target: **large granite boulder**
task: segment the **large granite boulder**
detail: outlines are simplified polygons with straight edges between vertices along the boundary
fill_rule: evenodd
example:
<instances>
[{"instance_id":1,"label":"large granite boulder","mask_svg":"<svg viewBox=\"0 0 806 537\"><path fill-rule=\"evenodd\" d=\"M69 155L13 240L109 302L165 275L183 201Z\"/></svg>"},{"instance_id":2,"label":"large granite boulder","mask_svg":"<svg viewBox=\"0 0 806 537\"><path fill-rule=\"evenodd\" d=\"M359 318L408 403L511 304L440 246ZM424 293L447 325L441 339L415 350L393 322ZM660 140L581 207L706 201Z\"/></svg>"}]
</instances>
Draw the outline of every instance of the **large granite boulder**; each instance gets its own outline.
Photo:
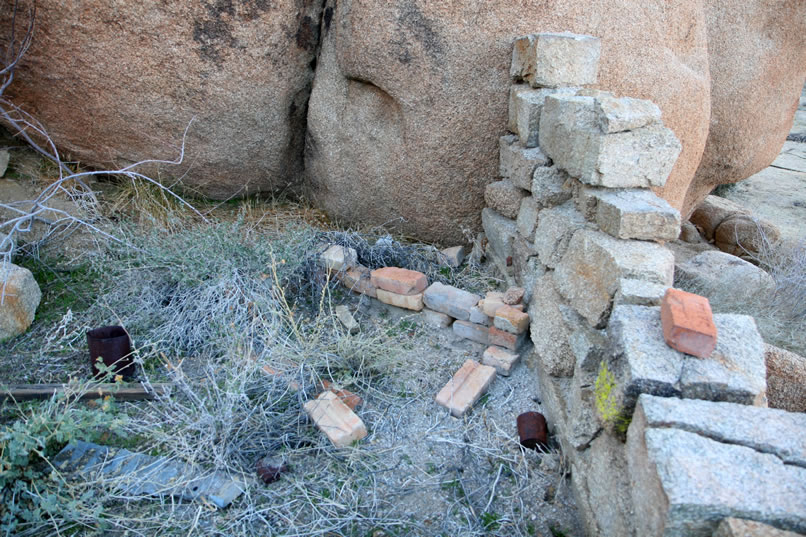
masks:
<instances>
[{"instance_id":1,"label":"large granite boulder","mask_svg":"<svg viewBox=\"0 0 806 537\"><path fill-rule=\"evenodd\" d=\"M708 136L702 159L686 195L683 213L688 214L716 185L736 182L747 178L766 167L777 157L791 127L806 73L806 3L789 0L754 0L750 2L737 2L730 0L703 0L708 38L708 53L710 69L711 112Z\"/></svg>"},{"instance_id":2,"label":"large granite boulder","mask_svg":"<svg viewBox=\"0 0 806 537\"><path fill-rule=\"evenodd\" d=\"M187 155L182 166L162 166L162 178L183 176L184 184L206 195L220 197L284 188L301 178L306 108L313 76L322 4L311 0L240 0L188 2L126 2L118 0L41 0L37 2L36 29L32 45L17 70L13 84L6 91L6 96L41 121L67 158L80 161L84 165L103 167L127 164L149 158L174 160L179 154L184 129L194 117L186 142ZM0 14L0 36L9 36L10 9ZM33 0L21 0L23 9Z\"/></svg>"},{"instance_id":3,"label":"large granite boulder","mask_svg":"<svg viewBox=\"0 0 806 537\"><path fill-rule=\"evenodd\" d=\"M601 56L597 87L617 94L652 100L662 109L664 124L672 129L684 147L664 190L681 201L698 163L705 140L709 110L708 79L704 18L698 2L624 1L603 0L594 6L566 1L553 2L441 3L412 0L329 1L326 10L322 47L309 109L306 166L313 199L335 216L345 220L384 223L402 218L401 229L425 238L447 242L462 240L462 227L478 229L486 185L498 178L498 142L507 125L512 49L516 36L545 31L567 31L601 37Z\"/></svg>"}]
</instances>

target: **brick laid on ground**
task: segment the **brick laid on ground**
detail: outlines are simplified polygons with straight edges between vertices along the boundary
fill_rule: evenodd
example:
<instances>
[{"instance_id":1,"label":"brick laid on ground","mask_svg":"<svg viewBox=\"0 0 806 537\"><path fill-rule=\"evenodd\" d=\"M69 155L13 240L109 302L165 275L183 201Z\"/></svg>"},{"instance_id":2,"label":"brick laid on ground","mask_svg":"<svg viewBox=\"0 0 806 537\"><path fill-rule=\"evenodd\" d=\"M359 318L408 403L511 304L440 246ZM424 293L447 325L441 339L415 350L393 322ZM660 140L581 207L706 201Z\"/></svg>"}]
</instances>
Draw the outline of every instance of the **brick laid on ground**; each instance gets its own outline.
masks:
<instances>
[{"instance_id":1,"label":"brick laid on ground","mask_svg":"<svg viewBox=\"0 0 806 537\"><path fill-rule=\"evenodd\" d=\"M371 282L371 273L370 269L362 265L358 265L342 272L336 273L336 278L347 288L354 292L364 294L373 298L377 297L376 287Z\"/></svg>"},{"instance_id":2,"label":"brick laid on ground","mask_svg":"<svg viewBox=\"0 0 806 537\"><path fill-rule=\"evenodd\" d=\"M467 321L456 320L453 324L453 330L456 335L469 340L486 345L489 343L489 326L474 323Z\"/></svg>"},{"instance_id":3,"label":"brick laid on ground","mask_svg":"<svg viewBox=\"0 0 806 537\"><path fill-rule=\"evenodd\" d=\"M526 340L526 332L517 335L499 329L494 326L489 327L488 344L506 348L513 351L519 350L523 345Z\"/></svg>"},{"instance_id":4,"label":"brick laid on ground","mask_svg":"<svg viewBox=\"0 0 806 537\"><path fill-rule=\"evenodd\" d=\"M456 319L463 320L468 320L470 317L470 311L479 301L481 297L472 293L438 282L434 282L425 290L424 297L424 301L427 306L433 310L447 314Z\"/></svg>"},{"instance_id":5,"label":"brick laid on ground","mask_svg":"<svg viewBox=\"0 0 806 537\"><path fill-rule=\"evenodd\" d=\"M402 295L381 289L377 289L377 299L381 302L390 305L414 311L420 311L424 308L423 293L412 295Z\"/></svg>"},{"instance_id":6,"label":"brick laid on ground","mask_svg":"<svg viewBox=\"0 0 806 537\"><path fill-rule=\"evenodd\" d=\"M462 417L486 391L495 378L496 372L495 368L483 365L473 360L467 360L436 396L436 403L449 409L454 417Z\"/></svg>"},{"instance_id":7,"label":"brick laid on ground","mask_svg":"<svg viewBox=\"0 0 806 537\"><path fill-rule=\"evenodd\" d=\"M679 351L702 358L709 357L717 345L717 332L708 298L673 288L668 288L661 303L661 319L665 341L670 346Z\"/></svg>"},{"instance_id":8,"label":"brick laid on ground","mask_svg":"<svg viewBox=\"0 0 806 537\"><path fill-rule=\"evenodd\" d=\"M520 357L519 353L514 353L502 348L495 346L490 346L483 352L482 364L489 366L494 367L499 375L505 376L509 376L512 369L518 361Z\"/></svg>"},{"instance_id":9,"label":"brick laid on ground","mask_svg":"<svg viewBox=\"0 0 806 537\"><path fill-rule=\"evenodd\" d=\"M423 292L428 285L427 276L421 272L395 267L385 267L371 271L371 282L376 288L400 295L415 295Z\"/></svg>"},{"instance_id":10,"label":"brick laid on ground","mask_svg":"<svg viewBox=\"0 0 806 537\"><path fill-rule=\"evenodd\" d=\"M426 324L436 328L445 328L449 326L453 323L454 319L448 315L443 313L432 310L428 308L424 308L421 313Z\"/></svg>"},{"instance_id":11,"label":"brick laid on ground","mask_svg":"<svg viewBox=\"0 0 806 537\"><path fill-rule=\"evenodd\" d=\"M304 405L304 409L314 423L331 441L336 447L345 447L350 445L354 442L363 438L367 435L367 429L363 422L337 395L330 391L324 391L314 400L307 401Z\"/></svg>"},{"instance_id":12,"label":"brick laid on ground","mask_svg":"<svg viewBox=\"0 0 806 537\"><path fill-rule=\"evenodd\" d=\"M357 253L355 249L337 245L330 245L320 257L322 265L328 270L337 271L354 267L358 264L358 260Z\"/></svg>"},{"instance_id":13,"label":"brick laid on ground","mask_svg":"<svg viewBox=\"0 0 806 537\"><path fill-rule=\"evenodd\" d=\"M342 389L337 389L329 380L321 380L321 387L323 391L329 391L333 393L353 411L363 404L363 399L358 395L350 391Z\"/></svg>"},{"instance_id":14,"label":"brick laid on ground","mask_svg":"<svg viewBox=\"0 0 806 537\"><path fill-rule=\"evenodd\" d=\"M506 305L496 310L494 318L494 326L499 329L514 334L520 334L526 331L529 325L529 315L526 313L510 305Z\"/></svg>"}]
</instances>

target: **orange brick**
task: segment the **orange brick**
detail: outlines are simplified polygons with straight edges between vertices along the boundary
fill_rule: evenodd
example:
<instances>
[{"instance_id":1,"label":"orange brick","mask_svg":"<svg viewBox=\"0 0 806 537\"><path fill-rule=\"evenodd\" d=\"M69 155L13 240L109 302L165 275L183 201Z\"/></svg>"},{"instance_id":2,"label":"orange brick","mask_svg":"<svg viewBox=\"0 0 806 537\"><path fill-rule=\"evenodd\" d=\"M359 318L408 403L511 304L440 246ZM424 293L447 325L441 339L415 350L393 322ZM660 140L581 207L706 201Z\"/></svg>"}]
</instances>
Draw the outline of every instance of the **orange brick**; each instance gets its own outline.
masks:
<instances>
[{"instance_id":1,"label":"orange brick","mask_svg":"<svg viewBox=\"0 0 806 537\"><path fill-rule=\"evenodd\" d=\"M424 273L395 267L385 267L371 272L371 283L378 288L400 295L415 295L424 292L428 285L427 278Z\"/></svg>"},{"instance_id":2,"label":"orange brick","mask_svg":"<svg viewBox=\"0 0 806 537\"><path fill-rule=\"evenodd\" d=\"M681 352L702 358L709 357L716 347L717 333L708 299L704 297L669 287L661 303L661 319L665 341L671 347Z\"/></svg>"},{"instance_id":3,"label":"orange brick","mask_svg":"<svg viewBox=\"0 0 806 537\"><path fill-rule=\"evenodd\" d=\"M333 393L329 391L324 391L314 400L310 400L304 404L304 409L316 425L331 441L336 447L345 447L366 436L367 432L366 426L360 418L343 402Z\"/></svg>"},{"instance_id":4,"label":"orange brick","mask_svg":"<svg viewBox=\"0 0 806 537\"><path fill-rule=\"evenodd\" d=\"M436 396L436 402L449 409L454 417L462 417L489 387L496 375L496 371L493 367L482 365L475 361L468 359Z\"/></svg>"},{"instance_id":5,"label":"orange brick","mask_svg":"<svg viewBox=\"0 0 806 537\"><path fill-rule=\"evenodd\" d=\"M412 295L403 295L378 288L377 291L377 298L380 302L394 306L415 311L420 311L424 308L423 293Z\"/></svg>"},{"instance_id":6,"label":"orange brick","mask_svg":"<svg viewBox=\"0 0 806 537\"><path fill-rule=\"evenodd\" d=\"M330 381L322 380L321 383L321 387L323 391L330 391L333 393L352 410L354 411L363 404L363 399L358 395L350 391L341 389L341 390L335 388Z\"/></svg>"},{"instance_id":7,"label":"orange brick","mask_svg":"<svg viewBox=\"0 0 806 537\"><path fill-rule=\"evenodd\" d=\"M494 318L494 326L499 329L515 334L520 334L526 331L529 326L529 315L522 311L511 306L504 306L497 309Z\"/></svg>"},{"instance_id":8,"label":"orange brick","mask_svg":"<svg viewBox=\"0 0 806 537\"><path fill-rule=\"evenodd\" d=\"M526 338L526 332L517 335L504 331L493 326L489 328L489 334L488 341L489 345L499 346L516 352L523 344Z\"/></svg>"}]
</instances>

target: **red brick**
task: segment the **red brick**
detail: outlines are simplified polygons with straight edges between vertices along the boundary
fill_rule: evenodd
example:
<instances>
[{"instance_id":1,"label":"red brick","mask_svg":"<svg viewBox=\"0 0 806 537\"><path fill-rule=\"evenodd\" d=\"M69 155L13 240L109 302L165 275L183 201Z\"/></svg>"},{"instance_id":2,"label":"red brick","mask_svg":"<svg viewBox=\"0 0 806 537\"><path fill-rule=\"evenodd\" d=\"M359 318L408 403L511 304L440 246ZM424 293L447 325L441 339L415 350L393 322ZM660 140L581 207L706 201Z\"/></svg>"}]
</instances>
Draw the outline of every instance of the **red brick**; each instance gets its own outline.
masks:
<instances>
[{"instance_id":1,"label":"red brick","mask_svg":"<svg viewBox=\"0 0 806 537\"><path fill-rule=\"evenodd\" d=\"M302 406L315 424L337 447L345 447L366 436L367 432L365 424L349 407L330 391L324 391L314 400L308 401Z\"/></svg>"},{"instance_id":2,"label":"red brick","mask_svg":"<svg viewBox=\"0 0 806 537\"><path fill-rule=\"evenodd\" d=\"M468 359L436 396L436 402L449 409L454 417L462 417L475 403L488 388L495 378L496 371L493 367L482 365L475 361Z\"/></svg>"},{"instance_id":3,"label":"red brick","mask_svg":"<svg viewBox=\"0 0 806 537\"><path fill-rule=\"evenodd\" d=\"M321 383L321 387L322 391L329 391L333 393L352 410L354 411L363 404L363 399L358 395L350 391L341 389L336 389L330 381L322 380Z\"/></svg>"},{"instance_id":4,"label":"red brick","mask_svg":"<svg viewBox=\"0 0 806 537\"><path fill-rule=\"evenodd\" d=\"M702 358L709 357L715 348L717 340L717 333L708 299L704 297L669 287L661 303L661 319L665 341L671 347L681 352Z\"/></svg>"},{"instance_id":5,"label":"red brick","mask_svg":"<svg viewBox=\"0 0 806 537\"><path fill-rule=\"evenodd\" d=\"M378 288L400 295L415 295L424 292L428 285L427 278L424 273L395 267L386 267L371 271L371 283Z\"/></svg>"},{"instance_id":6,"label":"red brick","mask_svg":"<svg viewBox=\"0 0 806 537\"><path fill-rule=\"evenodd\" d=\"M526 334L525 332L518 335L512 334L492 326L489 329L489 334L488 341L489 345L494 345L506 348L507 349L515 351L519 349L526 339Z\"/></svg>"}]
</instances>

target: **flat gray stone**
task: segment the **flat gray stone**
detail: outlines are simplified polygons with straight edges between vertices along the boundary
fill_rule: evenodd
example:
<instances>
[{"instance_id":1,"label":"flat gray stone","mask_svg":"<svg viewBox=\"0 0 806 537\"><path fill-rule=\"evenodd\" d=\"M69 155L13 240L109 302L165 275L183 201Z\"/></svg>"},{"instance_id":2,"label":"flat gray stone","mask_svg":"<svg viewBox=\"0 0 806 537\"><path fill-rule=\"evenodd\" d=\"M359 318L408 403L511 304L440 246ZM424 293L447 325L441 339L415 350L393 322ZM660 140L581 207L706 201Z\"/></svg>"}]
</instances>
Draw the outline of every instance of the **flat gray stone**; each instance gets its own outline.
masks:
<instances>
[{"instance_id":1,"label":"flat gray stone","mask_svg":"<svg viewBox=\"0 0 806 537\"><path fill-rule=\"evenodd\" d=\"M573 375L576 362L569 340L574 328L574 323L579 317L565 302L554 287L553 279L550 274L546 274L538 280L534 286L528 310L530 318L530 335L536 352L544 370L549 374L556 377L569 377Z\"/></svg>"},{"instance_id":2,"label":"flat gray stone","mask_svg":"<svg viewBox=\"0 0 806 537\"><path fill-rule=\"evenodd\" d=\"M601 41L595 37L565 32L561 33L547 32L518 38L515 43L510 73L513 77L527 80L534 87L555 87L595 84L597 80Z\"/></svg>"},{"instance_id":3,"label":"flat gray stone","mask_svg":"<svg viewBox=\"0 0 806 537\"><path fill-rule=\"evenodd\" d=\"M665 200L646 189L587 189L586 193L594 199L596 204L595 215L596 222L602 230L617 238L647 240L676 240L680 234L681 218L679 211L675 209Z\"/></svg>"},{"instance_id":4,"label":"flat gray stone","mask_svg":"<svg viewBox=\"0 0 806 537\"><path fill-rule=\"evenodd\" d=\"M456 319L467 321L470 317L471 309L481 300L481 296L438 282L434 282L424 292L423 300L426 306L432 310L446 314Z\"/></svg>"},{"instance_id":5,"label":"flat gray stone","mask_svg":"<svg viewBox=\"0 0 806 537\"><path fill-rule=\"evenodd\" d=\"M526 148L520 145L516 136L508 135L500 138L500 173L501 177L509 179L513 185L526 190L530 190L532 185L532 177L535 169L540 166L547 166L550 162L548 158L539 147L531 148Z\"/></svg>"},{"instance_id":6,"label":"flat gray stone","mask_svg":"<svg viewBox=\"0 0 806 537\"><path fill-rule=\"evenodd\" d=\"M494 209L500 214L508 218L516 218L520 209L521 201L528 196L528 192L513 185L510 181L506 179L488 184L485 189L485 201L488 206Z\"/></svg>"},{"instance_id":7,"label":"flat gray stone","mask_svg":"<svg viewBox=\"0 0 806 537\"><path fill-rule=\"evenodd\" d=\"M537 228L535 234L535 248L542 264L550 268L555 268L560 262L567 251L568 245L576 232L585 227L586 221L576 209L572 201L559 206L545 209L539 213Z\"/></svg>"},{"instance_id":8,"label":"flat gray stone","mask_svg":"<svg viewBox=\"0 0 806 537\"><path fill-rule=\"evenodd\" d=\"M661 110L656 104L650 101L626 97L617 98L609 95L601 95L596 99L595 111L600 129L603 133L613 133L631 130L655 123L659 123L661 119Z\"/></svg>"},{"instance_id":9,"label":"flat gray stone","mask_svg":"<svg viewBox=\"0 0 806 537\"><path fill-rule=\"evenodd\" d=\"M484 208L482 211L482 225L489 245L502 262L513 255L513 244L514 238L517 232L516 221L505 217L490 208Z\"/></svg>"},{"instance_id":10,"label":"flat gray stone","mask_svg":"<svg viewBox=\"0 0 806 537\"><path fill-rule=\"evenodd\" d=\"M609 134L602 133L596 111L596 97L582 95L574 96L553 95L546 97L541 118L539 135L542 149L555 164L586 184L617 188L645 188L664 185L682 147L672 131L660 124L652 124L633 130Z\"/></svg>"},{"instance_id":11,"label":"flat gray stone","mask_svg":"<svg viewBox=\"0 0 806 537\"><path fill-rule=\"evenodd\" d=\"M510 127L514 127L511 131L518 135L520 144L527 148L537 147L539 143L539 122L545 97L552 94L560 94L573 95L579 88L548 88L532 89L528 86L522 85L514 85L510 93Z\"/></svg>"},{"instance_id":12,"label":"flat gray stone","mask_svg":"<svg viewBox=\"0 0 806 537\"><path fill-rule=\"evenodd\" d=\"M517 283L525 289L525 294L523 300L524 303L529 304L533 295L533 290L536 283L547 271L547 267L541 263L538 257L531 257L525 262L524 266L516 276Z\"/></svg>"},{"instance_id":13,"label":"flat gray stone","mask_svg":"<svg viewBox=\"0 0 806 537\"><path fill-rule=\"evenodd\" d=\"M707 251L696 255L687 261L675 266L675 282L679 287L705 296L718 302L732 299L739 296L748 297L771 292L775 290L775 281L769 274L762 269L742 259L721 251Z\"/></svg>"},{"instance_id":14,"label":"flat gray stone","mask_svg":"<svg viewBox=\"0 0 806 537\"><path fill-rule=\"evenodd\" d=\"M223 472L207 472L178 461L131 452L125 449L119 449L81 441L76 441L69 444L52 459L52 464L62 472L70 472L89 478L100 474L111 484L130 495L173 496L189 500L206 500L223 509L246 490L246 483L233 479Z\"/></svg>"},{"instance_id":15,"label":"flat gray stone","mask_svg":"<svg viewBox=\"0 0 806 537\"><path fill-rule=\"evenodd\" d=\"M745 446L760 452L774 455L786 463L806 468L806 414L789 412L776 409L743 405L733 403L660 397L644 394L639 397L636 412L642 412L646 426L656 428L674 428L698 434L721 443Z\"/></svg>"},{"instance_id":16,"label":"flat gray stone","mask_svg":"<svg viewBox=\"0 0 806 537\"><path fill-rule=\"evenodd\" d=\"M614 299L614 305L622 305L659 306L665 293L669 286L649 282L635 279L624 278L619 281L619 288Z\"/></svg>"},{"instance_id":17,"label":"flat gray stone","mask_svg":"<svg viewBox=\"0 0 806 537\"><path fill-rule=\"evenodd\" d=\"M336 315L341 324L347 329L350 334L356 334L360 328L359 324L353 316L348 307L344 305L338 305L335 309Z\"/></svg>"},{"instance_id":18,"label":"flat gray stone","mask_svg":"<svg viewBox=\"0 0 806 537\"><path fill-rule=\"evenodd\" d=\"M421 312L421 315L425 323L435 328L445 328L449 326L453 323L454 319L448 315L443 313L432 310L428 308L424 308Z\"/></svg>"},{"instance_id":19,"label":"flat gray stone","mask_svg":"<svg viewBox=\"0 0 806 537\"><path fill-rule=\"evenodd\" d=\"M537 166L534 171L531 184L532 197L540 208L553 207L564 203L572 198L572 190L570 186L570 178L567 173L555 166Z\"/></svg>"},{"instance_id":20,"label":"flat gray stone","mask_svg":"<svg viewBox=\"0 0 806 537\"><path fill-rule=\"evenodd\" d=\"M534 242L534 233L537 226L538 216L538 205L532 197L527 197L522 199L516 221L517 229L519 233L526 242Z\"/></svg>"},{"instance_id":21,"label":"flat gray stone","mask_svg":"<svg viewBox=\"0 0 806 537\"><path fill-rule=\"evenodd\" d=\"M466 321L457 320L452 324L454 333L458 336L481 344L488 345L489 343L489 328L486 326L473 323Z\"/></svg>"},{"instance_id":22,"label":"flat gray stone","mask_svg":"<svg viewBox=\"0 0 806 537\"><path fill-rule=\"evenodd\" d=\"M619 240L601 232L583 229L575 233L568 245L567 252L558 265L554 275L558 290L569 302L572 307L585 317L592 326L598 325L606 319L622 279L632 279L668 286L672 285L674 268L674 257L671 252L659 244L642 241ZM541 232L538 225L538 237Z\"/></svg>"},{"instance_id":23,"label":"flat gray stone","mask_svg":"<svg viewBox=\"0 0 806 537\"><path fill-rule=\"evenodd\" d=\"M732 402L747 405L766 405L766 375L763 342L751 317L731 314L716 314L714 320L717 330L717 347L709 358L701 359L674 350L665 343L660 318L660 308L637 306L615 306L607 330L612 345L610 369L616 378L617 389L616 398L626 414L630 413L639 395L644 393L665 397L677 397Z\"/></svg>"},{"instance_id":24,"label":"flat gray stone","mask_svg":"<svg viewBox=\"0 0 806 537\"><path fill-rule=\"evenodd\" d=\"M784 463L774 455L759 452L745 446L722 443L697 434L673 428L653 428L642 422L641 413L637 413L628 431L627 452L637 535L661 535L670 537L711 536L722 519L728 517L750 518L784 529L804 532L806 527L806 469Z\"/></svg>"}]
</instances>

